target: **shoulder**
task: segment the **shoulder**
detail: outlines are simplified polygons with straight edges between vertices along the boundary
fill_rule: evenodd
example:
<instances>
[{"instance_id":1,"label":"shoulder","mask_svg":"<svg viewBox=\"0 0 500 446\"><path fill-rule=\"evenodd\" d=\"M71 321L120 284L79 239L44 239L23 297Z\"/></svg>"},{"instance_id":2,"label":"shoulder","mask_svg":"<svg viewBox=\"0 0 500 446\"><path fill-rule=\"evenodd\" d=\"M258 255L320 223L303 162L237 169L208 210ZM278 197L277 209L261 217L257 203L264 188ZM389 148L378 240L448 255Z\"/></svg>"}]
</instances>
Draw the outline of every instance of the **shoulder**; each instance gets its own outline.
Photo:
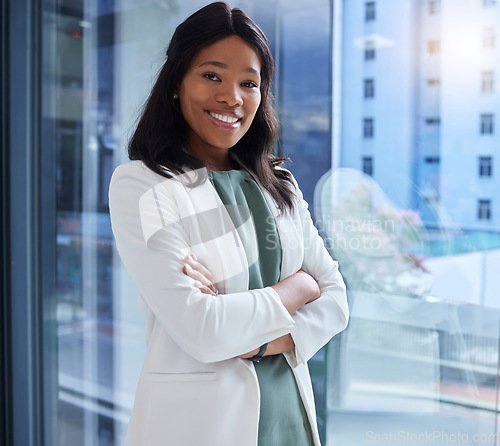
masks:
<instances>
[{"instance_id":1,"label":"shoulder","mask_svg":"<svg viewBox=\"0 0 500 446\"><path fill-rule=\"evenodd\" d=\"M133 179L135 178L144 180L145 181L157 181L160 179L167 179L162 177L149 169L142 161L135 160L127 162L116 167L113 173L111 180L111 184L119 180L122 180L126 178Z\"/></svg>"},{"instance_id":2,"label":"shoulder","mask_svg":"<svg viewBox=\"0 0 500 446\"><path fill-rule=\"evenodd\" d=\"M176 177L167 178L152 171L141 161L131 161L116 167L111 178L109 189L109 209L113 230L116 234L125 228L141 227L146 228L156 228L155 224L171 215L177 216L179 205L185 195L184 189ZM161 207L161 213L158 212Z\"/></svg>"},{"instance_id":3,"label":"shoulder","mask_svg":"<svg viewBox=\"0 0 500 446\"><path fill-rule=\"evenodd\" d=\"M125 206L133 202L137 202L143 194L161 184L169 181L169 179L158 174L149 169L142 161L130 161L116 167L111 178L109 188L109 200L110 208L120 206Z\"/></svg>"},{"instance_id":4,"label":"shoulder","mask_svg":"<svg viewBox=\"0 0 500 446\"><path fill-rule=\"evenodd\" d=\"M131 161L120 165L116 167L112 175L110 182L110 191L112 191L120 184L124 182L135 182L139 183L144 182L144 183L152 180L154 173L149 169L140 161Z\"/></svg>"},{"instance_id":5,"label":"shoulder","mask_svg":"<svg viewBox=\"0 0 500 446\"><path fill-rule=\"evenodd\" d=\"M112 175L110 186L111 190L117 183L130 182L134 182L137 186L141 185L148 188L156 186L160 184L169 185L167 184L181 183L193 181L193 179L202 176L206 177L206 169L202 169L194 170L186 168L183 173L169 173L170 177L163 176L153 171L149 168L140 160L136 160L127 162L116 167Z\"/></svg>"},{"instance_id":6,"label":"shoulder","mask_svg":"<svg viewBox=\"0 0 500 446\"><path fill-rule=\"evenodd\" d=\"M204 182L208 176L206 168L193 170L186 167L183 173L171 173L171 177L162 176L148 168L142 161L131 161L116 167L111 178L109 189L109 194L110 202L124 199L128 201L141 196L146 192L156 189L162 195L176 195L181 191L187 189L191 190Z\"/></svg>"}]
</instances>

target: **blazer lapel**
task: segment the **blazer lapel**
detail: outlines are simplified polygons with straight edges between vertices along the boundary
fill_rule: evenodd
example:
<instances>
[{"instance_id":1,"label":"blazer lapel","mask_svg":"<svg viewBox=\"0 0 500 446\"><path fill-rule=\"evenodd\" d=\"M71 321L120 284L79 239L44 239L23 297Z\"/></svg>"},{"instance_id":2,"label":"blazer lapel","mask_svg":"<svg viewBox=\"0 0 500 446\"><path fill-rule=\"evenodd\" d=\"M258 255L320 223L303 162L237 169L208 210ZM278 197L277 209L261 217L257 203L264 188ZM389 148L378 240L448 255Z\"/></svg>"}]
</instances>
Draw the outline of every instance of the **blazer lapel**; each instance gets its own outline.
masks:
<instances>
[{"instance_id":1,"label":"blazer lapel","mask_svg":"<svg viewBox=\"0 0 500 446\"><path fill-rule=\"evenodd\" d=\"M209 179L207 170L203 168L180 175L175 178L183 184L186 200L180 206L183 223L187 227L191 240L191 247L201 263L205 265L213 274L219 292L224 293L243 291L248 290L248 264L241 240L228 212Z\"/></svg>"},{"instance_id":2,"label":"blazer lapel","mask_svg":"<svg viewBox=\"0 0 500 446\"><path fill-rule=\"evenodd\" d=\"M298 209L295 209L292 216L289 211L281 212L271 195L258 183L265 197L270 210L275 219L282 250L282 258L280 276L281 280L297 272L301 268L304 253L303 242L303 237L296 221L298 217Z\"/></svg>"}]
</instances>

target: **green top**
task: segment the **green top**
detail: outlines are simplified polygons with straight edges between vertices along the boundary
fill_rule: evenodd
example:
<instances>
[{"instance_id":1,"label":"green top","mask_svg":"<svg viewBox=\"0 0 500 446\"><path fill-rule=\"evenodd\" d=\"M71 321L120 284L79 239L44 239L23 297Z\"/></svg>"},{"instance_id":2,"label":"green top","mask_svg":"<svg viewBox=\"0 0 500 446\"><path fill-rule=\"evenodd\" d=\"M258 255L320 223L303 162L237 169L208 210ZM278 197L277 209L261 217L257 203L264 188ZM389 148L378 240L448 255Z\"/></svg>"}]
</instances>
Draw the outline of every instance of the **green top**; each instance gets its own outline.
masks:
<instances>
[{"instance_id":1,"label":"green top","mask_svg":"<svg viewBox=\"0 0 500 446\"><path fill-rule=\"evenodd\" d=\"M228 211L241 239L247 256L249 267L249 289L255 289L273 285L279 281L281 261L281 246L275 222L260 188L248 172L241 170L209 172L209 178ZM312 433L293 373L284 356L280 354L265 357L255 365L260 387L261 401L258 442L259 446L313 446Z\"/></svg>"}]
</instances>

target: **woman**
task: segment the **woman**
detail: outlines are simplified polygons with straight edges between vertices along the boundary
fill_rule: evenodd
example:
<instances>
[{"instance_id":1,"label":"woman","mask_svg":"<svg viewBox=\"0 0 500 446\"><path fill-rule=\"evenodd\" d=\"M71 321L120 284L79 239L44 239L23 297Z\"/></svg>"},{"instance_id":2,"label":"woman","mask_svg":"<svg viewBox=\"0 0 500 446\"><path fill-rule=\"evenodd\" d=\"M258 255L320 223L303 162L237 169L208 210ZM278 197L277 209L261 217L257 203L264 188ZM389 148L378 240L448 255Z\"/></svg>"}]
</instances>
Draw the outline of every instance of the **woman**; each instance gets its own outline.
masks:
<instances>
[{"instance_id":1,"label":"woman","mask_svg":"<svg viewBox=\"0 0 500 446\"><path fill-rule=\"evenodd\" d=\"M266 446L319 445L312 389L306 362L337 333L346 327L348 316L345 288L336 264L327 253L291 174L280 167L281 160L271 154L278 130L270 90L274 64L264 34L246 14L218 1L196 12L177 28L168 49L167 58L150 95L129 146L131 162L117 168L110 184L110 212L118 251L138 287L140 304L146 318L147 351L140 378L126 440L127 446Z\"/></svg>"}]
</instances>

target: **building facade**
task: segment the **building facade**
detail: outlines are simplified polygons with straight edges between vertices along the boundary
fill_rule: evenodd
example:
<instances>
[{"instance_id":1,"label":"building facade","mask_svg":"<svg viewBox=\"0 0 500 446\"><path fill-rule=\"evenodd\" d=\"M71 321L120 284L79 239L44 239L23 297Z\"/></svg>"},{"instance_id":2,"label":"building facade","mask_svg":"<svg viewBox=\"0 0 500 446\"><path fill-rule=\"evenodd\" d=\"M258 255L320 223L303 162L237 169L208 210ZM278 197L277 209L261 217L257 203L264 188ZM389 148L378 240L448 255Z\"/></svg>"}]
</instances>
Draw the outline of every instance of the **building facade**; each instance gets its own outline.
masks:
<instances>
[{"instance_id":1,"label":"building facade","mask_svg":"<svg viewBox=\"0 0 500 446\"><path fill-rule=\"evenodd\" d=\"M500 149L500 137L494 121L498 119L500 99L497 77L499 72L498 35L500 5L494 1L416 0L397 3L382 1L343 1L343 18L350 26L343 29L342 90L342 124L341 167L350 167L362 170L374 178L399 207L417 209L429 228L445 224L463 230L499 231L500 227L498 203L494 192L500 190L500 179L494 168ZM407 178L407 185L401 188L401 178Z\"/></svg>"}]
</instances>

